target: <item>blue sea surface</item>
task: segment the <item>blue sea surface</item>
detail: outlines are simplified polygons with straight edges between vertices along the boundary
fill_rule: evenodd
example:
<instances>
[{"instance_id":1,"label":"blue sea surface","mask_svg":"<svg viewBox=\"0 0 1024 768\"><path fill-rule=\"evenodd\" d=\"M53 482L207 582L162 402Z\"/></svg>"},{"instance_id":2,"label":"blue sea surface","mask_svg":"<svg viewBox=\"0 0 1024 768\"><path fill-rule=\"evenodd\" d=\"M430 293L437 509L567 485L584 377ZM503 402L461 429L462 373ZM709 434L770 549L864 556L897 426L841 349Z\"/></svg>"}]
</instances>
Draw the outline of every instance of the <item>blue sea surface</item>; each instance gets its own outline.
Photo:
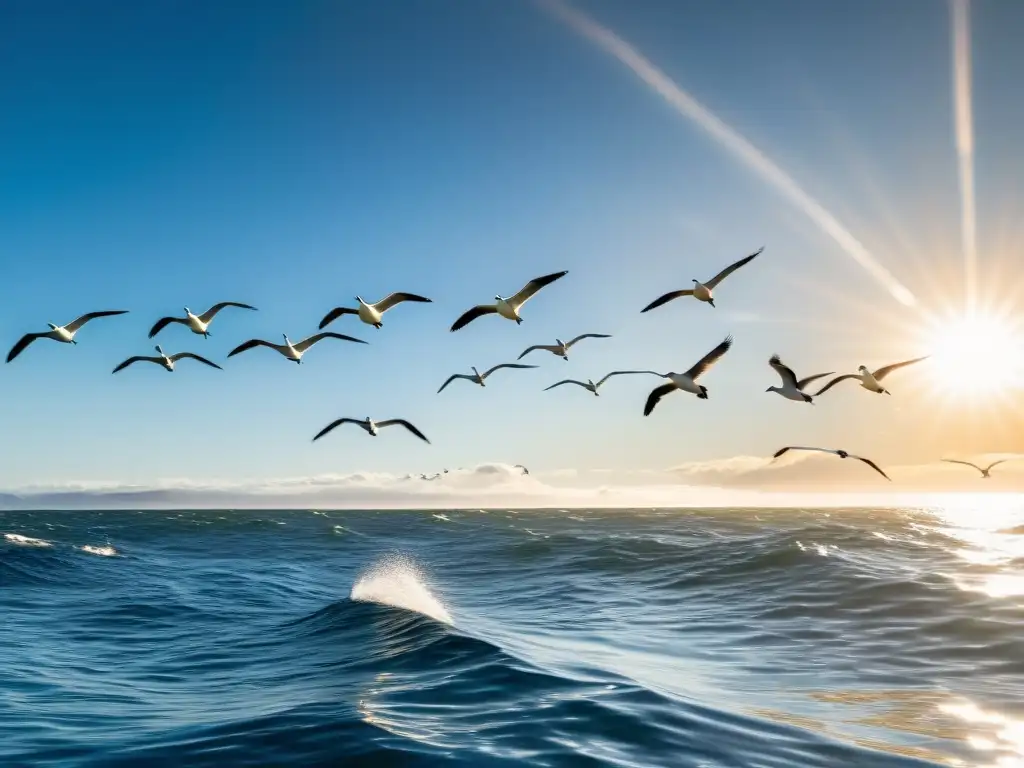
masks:
<instances>
[{"instance_id":1,"label":"blue sea surface","mask_svg":"<svg viewBox=\"0 0 1024 768\"><path fill-rule=\"evenodd\" d=\"M0 766L678 766L694 768L853 766L1022 765L1024 755L1024 515L1018 510L593 510L0 512Z\"/></svg>"}]
</instances>

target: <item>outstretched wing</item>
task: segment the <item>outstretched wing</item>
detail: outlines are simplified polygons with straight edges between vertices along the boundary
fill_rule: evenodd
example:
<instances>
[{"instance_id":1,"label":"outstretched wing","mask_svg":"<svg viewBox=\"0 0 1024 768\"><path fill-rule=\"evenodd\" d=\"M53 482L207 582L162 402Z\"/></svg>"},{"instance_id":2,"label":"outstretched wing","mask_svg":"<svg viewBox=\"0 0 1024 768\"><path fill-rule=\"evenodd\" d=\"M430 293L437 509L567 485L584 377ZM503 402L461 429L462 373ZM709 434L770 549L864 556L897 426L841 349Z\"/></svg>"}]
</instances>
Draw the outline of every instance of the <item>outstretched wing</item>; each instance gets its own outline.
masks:
<instances>
[{"instance_id":1,"label":"outstretched wing","mask_svg":"<svg viewBox=\"0 0 1024 768\"><path fill-rule=\"evenodd\" d=\"M788 451L811 451L835 454L836 452L832 450L814 447L800 446L788 446L776 451L771 458L774 460L780 457Z\"/></svg>"},{"instance_id":2,"label":"outstretched wing","mask_svg":"<svg viewBox=\"0 0 1024 768\"><path fill-rule=\"evenodd\" d=\"M820 378L831 375L835 372L827 372L806 377L797 382L797 387L799 390L803 390L810 384Z\"/></svg>"},{"instance_id":3,"label":"outstretched wing","mask_svg":"<svg viewBox=\"0 0 1024 768\"><path fill-rule=\"evenodd\" d=\"M701 375L718 361L730 348L733 342L733 337L729 335L690 369L685 374L694 380Z\"/></svg>"},{"instance_id":4,"label":"outstretched wing","mask_svg":"<svg viewBox=\"0 0 1024 768\"><path fill-rule=\"evenodd\" d=\"M81 316L65 326L65 329L70 333L74 333L91 320L101 317L114 316L127 313L127 310L111 310L109 311L100 311L88 313Z\"/></svg>"},{"instance_id":5,"label":"outstretched wing","mask_svg":"<svg viewBox=\"0 0 1024 768\"><path fill-rule=\"evenodd\" d=\"M992 463L984 470L989 471L994 467L1005 462L1010 460L1009 458L1005 458L996 461Z\"/></svg>"},{"instance_id":6,"label":"outstretched wing","mask_svg":"<svg viewBox=\"0 0 1024 768\"><path fill-rule=\"evenodd\" d=\"M148 337L152 338L168 325L174 323L187 324L187 320L175 317L163 317L156 322L149 331Z\"/></svg>"},{"instance_id":7,"label":"outstretched wing","mask_svg":"<svg viewBox=\"0 0 1024 768\"><path fill-rule=\"evenodd\" d=\"M281 352L283 348L281 345L274 344L260 339L251 339L241 344L229 352L227 357L231 357L242 352L261 346L264 346L275 350Z\"/></svg>"},{"instance_id":8,"label":"outstretched wing","mask_svg":"<svg viewBox=\"0 0 1024 768\"><path fill-rule=\"evenodd\" d=\"M326 435L337 427L345 423L363 423L357 420L349 418L339 418L329 424L325 427L313 437L313 441L315 441Z\"/></svg>"},{"instance_id":9,"label":"outstretched wing","mask_svg":"<svg viewBox=\"0 0 1024 768\"><path fill-rule=\"evenodd\" d=\"M763 245L762 247L752 254L739 260L728 266L704 284L709 288L713 290L717 285L736 270L748 263L761 253L764 249Z\"/></svg>"},{"instance_id":10,"label":"outstretched wing","mask_svg":"<svg viewBox=\"0 0 1024 768\"><path fill-rule=\"evenodd\" d=\"M566 348L570 348L582 339L591 338L610 338L611 334L586 333L588 334L582 334L574 338L566 343Z\"/></svg>"},{"instance_id":11,"label":"outstretched wing","mask_svg":"<svg viewBox=\"0 0 1024 768\"><path fill-rule=\"evenodd\" d=\"M449 385L453 380L461 378L469 380L473 380L473 377L463 374L453 374L445 381L437 391L439 393Z\"/></svg>"},{"instance_id":12,"label":"outstretched wing","mask_svg":"<svg viewBox=\"0 0 1024 768\"><path fill-rule=\"evenodd\" d=\"M118 365L113 369L112 373L116 373L137 362L144 361L155 363L160 363L161 359L147 356L134 356L127 359Z\"/></svg>"},{"instance_id":13,"label":"outstretched wing","mask_svg":"<svg viewBox=\"0 0 1024 768\"><path fill-rule=\"evenodd\" d=\"M464 313L454 322L450 329L451 332L459 330L467 325L474 320L485 315L496 313L497 309L495 305L477 305Z\"/></svg>"},{"instance_id":14,"label":"outstretched wing","mask_svg":"<svg viewBox=\"0 0 1024 768\"><path fill-rule=\"evenodd\" d=\"M342 316L347 314L358 315L358 310L345 307L336 307L326 314L319 324L318 329L322 329L335 320Z\"/></svg>"},{"instance_id":15,"label":"outstretched wing","mask_svg":"<svg viewBox=\"0 0 1024 768\"><path fill-rule=\"evenodd\" d=\"M504 368L527 369L537 368L539 366L514 363L502 363L494 366L481 374L482 378L486 378L497 370Z\"/></svg>"},{"instance_id":16,"label":"outstretched wing","mask_svg":"<svg viewBox=\"0 0 1024 768\"><path fill-rule=\"evenodd\" d=\"M662 397L678 388L674 383L667 383L656 388L650 393L645 405L644 412L644 416L648 416L653 410Z\"/></svg>"},{"instance_id":17,"label":"outstretched wing","mask_svg":"<svg viewBox=\"0 0 1024 768\"><path fill-rule=\"evenodd\" d=\"M575 380L567 379L558 382L550 386L545 388L544 391L549 390L564 384L575 384L582 387L587 388L586 383Z\"/></svg>"},{"instance_id":18,"label":"outstretched wing","mask_svg":"<svg viewBox=\"0 0 1024 768\"><path fill-rule=\"evenodd\" d=\"M976 464L972 464L971 462L965 462L958 459L942 459L947 464L962 464L966 467L972 467L980 472L984 472L984 470ZM997 462L990 467L986 467L986 469L990 469L1000 462ZM1001 461L1007 461L1005 459Z\"/></svg>"},{"instance_id":19,"label":"outstretched wing","mask_svg":"<svg viewBox=\"0 0 1024 768\"><path fill-rule=\"evenodd\" d=\"M197 354L189 352L182 352L170 356L170 359L175 362L185 358L192 359L204 364L219 369L223 369L219 365Z\"/></svg>"},{"instance_id":20,"label":"outstretched wing","mask_svg":"<svg viewBox=\"0 0 1024 768\"><path fill-rule=\"evenodd\" d=\"M328 332L324 331L313 335L304 339L293 345L296 350L301 353L321 340L330 338L352 342L366 344L367 342L357 338L333 332Z\"/></svg>"},{"instance_id":21,"label":"outstretched wing","mask_svg":"<svg viewBox=\"0 0 1024 768\"><path fill-rule=\"evenodd\" d=\"M545 350L553 353L559 351L559 348L552 345L534 345L529 347L522 353L518 356L517 360L522 358L526 355L533 351L540 350Z\"/></svg>"},{"instance_id":22,"label":"outstretched wing","mask_svg":"<svg viewBox=\"0 0 1024 768\"><path fill-rule=\"evenodd\" d=\"M396 292L390 294L378 302L374 305L378 311L383 312L402 302L407 301L428 303L432 303L431 299L415 294L404 292Z\"/></svg>"},{"instance_id":23,"label":"outstretched wing","mask_svg":"<svg viewBox=\"0 0 1024 768\"><path fill-rule=\"evenodd\" d=\"M797 380L794 372L782 362L779 356L776 354L770 358L769 363L772 368L779 374L783 382L784 386L800 389L801 385Z\"/></svg>"},{"instance_id":24,"label":"outstretched wing","mask_svg":"<svg viewBox=\"0 0 1024 768\"><path fill-rule=\"evenodd\" d=\"M429 444L430 442L428 438L417 428L409 422L403 419L390 419L377 422L377 427L383 427L393 425L400 425L404 427L413 434Z\"/></svg>"},{"instance_id":25,"label":"outstretched wing","mask_svg":"<svg viewBox=\"0 0 1024 768\"><path fill-rule=\"evenodd\" d=\"M14 359L29 345L38 338L40 338L46 335L45 333L28 333L23 336L12 348L7 355L6 362L9 363Z\"/></svg>"},{"instance_id":26,"label":"outstretched wing","mask_svg":"<svg viewBox=\"0 0 1024 768\"><path fill-rule=\"evenodd\" d=\"M898 369L921 361L930 357L926 355L921 357L889 365L881 368L873 372L873 376L878 382L890 373Z\"/></svg>"},{"instance_id":27,"label":"outstretched wing","mask_svg":"<svg viewBox=\"0 0 1024 768\"><path fill-rule=\"evenodd\" d=\"M546 275L531 280L519 291L507 300L506 302L517 309L523 305L542 288L561 278L567 274L567 270Z\"/></svg>"},{"instance_id":28,"label":"outstretched wing","mask_svg":"<svg viewBox=\"0 0 1024 768\"><path fill-rule=\"evenodd\" d=\"M599 388L605 381L614 376L620 375L637 374L649 374L658 376L662 375L654 371L646 370L626 370L622 371L614 371L607 374L596 383Z\"/></svg>"},{"instance_id":29,"label":"outstretched wing","mask_svg":"<svg viewBox=\"0 0 1024 768\"><path fill-rule=\"evenodd\" d=\"M863 457L851 455L850 453L849 458L855 458L866 464L872 468L877 472L887 479L891 481L891 479L879 466L869 459Z\"/></svg>"},{"instance_id":30,"label":"outstretched wing","mask_svg":"<svg viewBox=\"0 0 1024 768\"><path fill-rule=\"evenodd\" d=\"M205 324L210 322L220 311L226 307L236 307L256 311L255 307L247 304L229 301L215 304L205 312L198 316L200 321Z\"/></svg>"},{"instance_id":31,"label":"outstretched wing","mask_svg":"<svg viewBox=\"0 0 1024 768\"><path fill-rule=\"evenodd\" d=\"M670 292L663 295L658 298L645 307L640 313L644 313L648 311L661 306L670 301L680 297L693 295L693 289L685 289Z\"/></svg>"},{"instance_id":32,"label":"outstretched wing","mask_svg":"<svg viewBox=\"0 0 1024 768\"><path fill-rule=\"evenodd\" d=\"M836 377L832 380L821 389L814 395L815 397L819 396L837 384L845 380L859 378L858 374L847 374Z\"/></svg>"}]
</instances>

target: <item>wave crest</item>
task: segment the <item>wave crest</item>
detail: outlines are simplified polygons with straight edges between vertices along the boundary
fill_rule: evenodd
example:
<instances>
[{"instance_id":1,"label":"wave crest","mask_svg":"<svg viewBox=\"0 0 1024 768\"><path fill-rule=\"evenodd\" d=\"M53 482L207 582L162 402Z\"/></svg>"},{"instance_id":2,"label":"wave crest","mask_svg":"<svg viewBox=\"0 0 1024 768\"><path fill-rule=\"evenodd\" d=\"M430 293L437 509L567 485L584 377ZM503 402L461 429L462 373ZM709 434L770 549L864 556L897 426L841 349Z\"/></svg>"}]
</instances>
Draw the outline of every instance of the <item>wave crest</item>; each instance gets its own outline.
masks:
<instances>
[{"instance_id":1,"label":"wave crest","mask_svg":"<svg viewBox=\"0 0 1024 768\"><path fill-rule=\"evenodd\" d=\"M441 600L432 593L421 570L412 558L405 555L388 555L374 563L357 578L349 595L352 601L376 603L415 612L445 624L454 625L453 619Z\"/></svg>"}]
</instances>

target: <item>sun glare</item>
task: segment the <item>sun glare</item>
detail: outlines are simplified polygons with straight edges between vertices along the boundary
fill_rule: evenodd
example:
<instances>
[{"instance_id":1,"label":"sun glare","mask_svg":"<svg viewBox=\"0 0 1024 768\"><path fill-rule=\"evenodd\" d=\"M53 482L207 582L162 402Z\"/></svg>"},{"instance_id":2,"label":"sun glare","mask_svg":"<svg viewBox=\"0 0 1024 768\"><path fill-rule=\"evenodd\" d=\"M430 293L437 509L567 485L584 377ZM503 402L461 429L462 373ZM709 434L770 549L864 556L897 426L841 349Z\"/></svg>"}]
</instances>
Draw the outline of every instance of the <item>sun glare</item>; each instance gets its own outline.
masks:
<instances>
[{"instance_id":1,"label":"sun glare","mask_svg":"<svg viewBox=\"0 0 1024 768\"><path fill-rule=\"evenodd\" d=\"M1003 393L1024 386L1024 336L1017 324L1011 320L980 314L974 314L942 319L934 324L928 335L927 345L936 386L945 392L957 395L982 395Z\"/></svg>"}]
</instances>

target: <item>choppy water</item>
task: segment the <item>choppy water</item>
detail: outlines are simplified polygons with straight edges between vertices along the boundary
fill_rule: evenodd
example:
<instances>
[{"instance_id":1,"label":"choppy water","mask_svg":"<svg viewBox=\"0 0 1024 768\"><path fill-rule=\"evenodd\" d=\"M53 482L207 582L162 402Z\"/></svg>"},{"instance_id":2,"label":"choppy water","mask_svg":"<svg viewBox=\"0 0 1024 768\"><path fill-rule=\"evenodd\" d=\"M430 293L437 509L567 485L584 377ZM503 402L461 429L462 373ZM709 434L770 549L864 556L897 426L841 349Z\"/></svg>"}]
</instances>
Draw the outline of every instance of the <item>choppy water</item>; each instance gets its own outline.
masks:
<instances>
[{"instance_id":1,"label":"choppy water","mask_svg":"<svg viewBox=\"0 0 1024 768\"><path fill-rule=\"evenodd\" d=\"M473 511L419 512L6 512L0 518L0 766L240 765L507 766L810 766L1024 765L1024 509L1016 507L926 511L804 510Z\"/></svg>"}]
</instances>

